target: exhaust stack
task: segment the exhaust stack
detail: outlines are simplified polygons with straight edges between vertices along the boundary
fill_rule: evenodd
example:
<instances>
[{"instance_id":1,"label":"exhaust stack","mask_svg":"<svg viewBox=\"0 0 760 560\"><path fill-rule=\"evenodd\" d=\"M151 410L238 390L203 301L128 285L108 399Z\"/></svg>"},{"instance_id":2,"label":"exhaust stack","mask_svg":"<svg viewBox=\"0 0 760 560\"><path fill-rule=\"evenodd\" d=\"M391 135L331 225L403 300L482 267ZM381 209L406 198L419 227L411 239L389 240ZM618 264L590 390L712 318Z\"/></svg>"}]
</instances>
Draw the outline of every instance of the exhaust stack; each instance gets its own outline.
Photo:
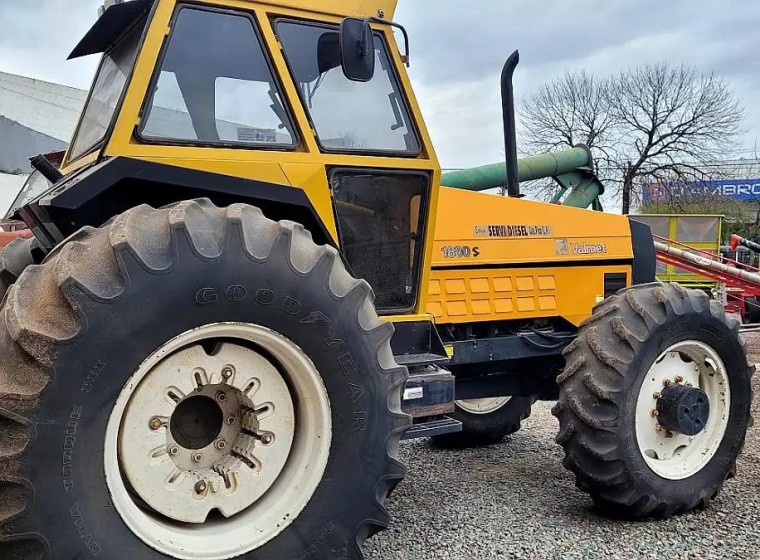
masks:
<instances>
[{"instance_id":1,"label":"exhaust stack","mask_svg":"<svg viewBox=\"0 0 760 560\"><path fill-rule=\"evenodd\" d=\"M513 80L514 73L519 61L519 51L514 51L507 60L503 69L501 79L502 107L505 137L507 192L510 197L521 197L518 175L518 165L516 135L516 123Z\"/></svg>"}]
</instances>

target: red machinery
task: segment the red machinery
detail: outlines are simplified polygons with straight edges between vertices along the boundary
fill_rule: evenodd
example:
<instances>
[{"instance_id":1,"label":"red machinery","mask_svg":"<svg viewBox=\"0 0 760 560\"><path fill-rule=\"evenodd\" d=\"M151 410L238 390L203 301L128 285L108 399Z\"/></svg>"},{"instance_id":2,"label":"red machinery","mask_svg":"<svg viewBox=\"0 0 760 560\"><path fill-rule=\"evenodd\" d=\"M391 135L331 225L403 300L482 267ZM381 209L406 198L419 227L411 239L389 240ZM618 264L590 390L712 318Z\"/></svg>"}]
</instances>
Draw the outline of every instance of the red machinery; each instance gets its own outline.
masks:
<instances>
[{"instance_id":1,"label":"red machinery","mask_svg":"<svg viewBox=\"0 0 760 560\"><path fill-rule=\"evenodd\" d=\"M0 249L6 246L16 239L19 238L29 238L33 235L31 231L32 230L25 229L19 230L4 232L6 231L0 231Z\"/></svg>"},{"instance_id":2,"label":"red machinery","mask_svg":"<svg viewBox=\"0 0 760 560\"><path fill-rule=\"evenodd\" d=\"M760 323L760 269L705 251L699 250L666 238L655 236L655 247L658 260L664 263L675 265L682 269L701 275L726 286L726 307L729 312L740 313L745 323ZM732 236L732 248L735 247L734 238L743 239L737 236ZM760 251L760 245L754 244ZM743 244L737 240L736 245Z\"/></svg>"},{"instance_id":3,"label":"red machinery","mask_svg":"<svg viewBox=\"0 0 760 560\"><path fill-rule=\"evenodd\" d=\"M739 246L745 247L751 251L756 253L760 253L760 244L742 237L735 234L731 236L730 245L732 251L736 251Z\"/></svg>"}]
</instances>

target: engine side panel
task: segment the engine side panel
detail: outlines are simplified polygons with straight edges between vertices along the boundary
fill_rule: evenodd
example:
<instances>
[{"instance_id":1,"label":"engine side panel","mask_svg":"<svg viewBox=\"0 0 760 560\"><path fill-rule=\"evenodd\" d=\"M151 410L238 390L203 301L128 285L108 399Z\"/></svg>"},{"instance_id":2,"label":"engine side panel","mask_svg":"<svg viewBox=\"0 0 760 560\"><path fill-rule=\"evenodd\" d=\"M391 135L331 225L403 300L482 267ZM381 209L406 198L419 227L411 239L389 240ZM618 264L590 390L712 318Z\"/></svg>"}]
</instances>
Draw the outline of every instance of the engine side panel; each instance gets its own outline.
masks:
<instances>
[{"instance_id":1,"label":"engine side panel","mask_svg":"<svg viewBox=\"0 0 760 560\"><path fill-rule=\"evenodd\" d=\"M488 268L434 269L429 284L428 312L434 316L437 324L453 324L491 321L524 320L539 318L562 317L576 326L591 314L592 307L619 289L630 285L631 265L624 263L613 264L605 263L596 265L564 267Z\"/></svg>"},{"instance_id":2,"label":"engine side panel","mask_svg":"<svg viewBox=\"0 0 760 560\"><path fill-rule=\"evenodd\" d=\"M438 324L448 324L561 317L576 326L591 314L594 305L621 288L632 284L634 256L630 223L627 217L521 199L502 197L441 187L427 310L435 317Z\"/></svg>"}]
</instances>

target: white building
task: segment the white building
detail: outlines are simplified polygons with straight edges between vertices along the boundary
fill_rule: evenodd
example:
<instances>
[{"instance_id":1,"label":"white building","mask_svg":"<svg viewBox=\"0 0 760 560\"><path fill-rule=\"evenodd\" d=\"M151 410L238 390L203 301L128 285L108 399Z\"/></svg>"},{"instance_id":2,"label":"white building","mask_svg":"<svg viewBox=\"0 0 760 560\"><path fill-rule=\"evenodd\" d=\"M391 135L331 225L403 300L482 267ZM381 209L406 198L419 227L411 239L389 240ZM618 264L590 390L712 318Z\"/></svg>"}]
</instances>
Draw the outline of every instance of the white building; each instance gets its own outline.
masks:
<instances>
[{"instance_id":1,"label":"white building","mask_svg":"<svg viewBox=\"0 0 760 560\"><path fill-rule=\"evenodd\" d=\"M87 95L86 91L0 72L0 217L5 214L30 172L29 158L39 154L63 150L72 136Z\"/></svg>"}]
</instances>

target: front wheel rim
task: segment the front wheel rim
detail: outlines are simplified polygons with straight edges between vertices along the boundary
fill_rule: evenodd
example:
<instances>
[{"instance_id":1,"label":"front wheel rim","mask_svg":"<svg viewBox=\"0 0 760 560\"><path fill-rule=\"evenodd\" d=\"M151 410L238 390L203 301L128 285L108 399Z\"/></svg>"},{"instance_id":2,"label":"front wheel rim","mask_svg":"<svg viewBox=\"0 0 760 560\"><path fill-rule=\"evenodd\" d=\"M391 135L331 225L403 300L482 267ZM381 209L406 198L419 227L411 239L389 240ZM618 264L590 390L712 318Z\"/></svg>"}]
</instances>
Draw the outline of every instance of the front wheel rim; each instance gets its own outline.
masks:
<instances>
[{"instance_id":1,"label":"front wheel rim","mask_svg":"<svg viewBox=\"0 0 760 560\"><path fill-rule=\"evenodd\" d=\"M485 415L493 413L501 409L508 404L512 397L493 397L477 399L461 400L455 401L457 406L464 411L472 414L481 415Z\"/></svg>"},{"instance_id":2,"label":"front wheel rim","mask_svg":"<svg viewBox=\"0 0 760 560\"><path fill-rule=\"evenodd\" d=\"M314 364L295 343L274 331L258 325L238 323L214 323L179 335L148 357L120 393L107 425L104 457L106 478L115 508L129 528L146 544L169 557L185 560L227 560L257 549L277 536L298 517L315 492L326 470L332 437L330 405L326 389Z\"/></svg>"},{"instance_id":3,"label":"front wheel rim","mask_svg":"<svg viewBox=\"0 0 760 560\"><path fill-rule=\"evenodd\" d=\"M704 469L716 455L725 435L730 417L731 395L727 369L724 363L713 348L701 341L687 340L671 346L662 353L648 371L640 389L636 409L636 436L641 455L650 469L660 477L670 480L681 480L689 478ZM709 416L703 430L694 436L687 435L666 429L658 419L657 400L662 398L663 391L672 383L702 389L709 400Z\"/></svg>"}]
</instances>

